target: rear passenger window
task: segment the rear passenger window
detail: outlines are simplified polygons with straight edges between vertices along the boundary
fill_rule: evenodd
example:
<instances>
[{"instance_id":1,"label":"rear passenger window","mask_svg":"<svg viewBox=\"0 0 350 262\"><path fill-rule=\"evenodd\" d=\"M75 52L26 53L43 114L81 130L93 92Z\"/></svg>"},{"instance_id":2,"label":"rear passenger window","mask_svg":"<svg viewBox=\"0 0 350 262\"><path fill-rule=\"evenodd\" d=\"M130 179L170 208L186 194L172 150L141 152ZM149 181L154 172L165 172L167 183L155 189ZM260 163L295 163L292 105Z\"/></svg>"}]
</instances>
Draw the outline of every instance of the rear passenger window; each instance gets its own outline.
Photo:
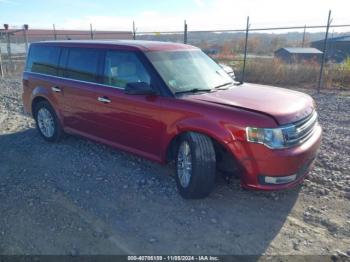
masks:
<instances>
[{"instance_id":1,"label":"rear passenger window","mask_svg":"<svg viewBox=\"0 0 350 262\"><path fill-rule=\"evenodd\" d=\"M26 68L27 71L32 72L45 74L52 75L57 75L58 63L60 53L60 49L59 47L39 45L33 45L30 49L30 51Z\"/></svg>"},{"instance_id":2,"label":"rear passenger window","mask_svg":"<svg viewBox=\"0 0 350 262\"><path fill-rule=\"evenodd\" d=\"M105 56L104 77L104 84L120 88L125 88L126 84L132 82L145 82L149 84L151 83L150 76L141 62L135 53L124 51L107 51Z\"/></svg>"},{"instance_id":3,"label":"rear passenger window","mask_svg":"<svg viewBox=\"0 0 350 262\"><path fill-rule=\"evenodd\" d=\"M100 51L95 49L90 49L70 48L68 58L67 64L65 72L65 76L69 78L90 82L98 82L98 70Z\"/></svg>"}]
</instances>

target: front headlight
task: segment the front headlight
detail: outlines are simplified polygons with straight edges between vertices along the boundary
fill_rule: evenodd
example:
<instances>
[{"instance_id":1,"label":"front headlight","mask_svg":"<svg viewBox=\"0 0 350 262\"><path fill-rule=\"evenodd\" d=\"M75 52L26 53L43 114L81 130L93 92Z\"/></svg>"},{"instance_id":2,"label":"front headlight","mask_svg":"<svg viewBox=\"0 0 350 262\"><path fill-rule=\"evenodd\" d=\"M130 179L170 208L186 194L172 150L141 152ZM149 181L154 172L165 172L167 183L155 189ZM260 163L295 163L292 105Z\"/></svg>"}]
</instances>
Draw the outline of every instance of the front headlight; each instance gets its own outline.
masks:
<instances>
[{"instance_id":1,"label":"front headlight","mask_svg":"<svg viewBox=\"0 0 350 262\"><path fill-rule=\"evenodd\" d=\"M290 127L278 128L263 128L247 127L246 129L247 141L256 143L260 143L265 145L270 148L274 149L278 149L283 148L287 146L285 138L286 134L287 135L295 130L294 126L288 126Z\"/></svg>"}]
</instances>

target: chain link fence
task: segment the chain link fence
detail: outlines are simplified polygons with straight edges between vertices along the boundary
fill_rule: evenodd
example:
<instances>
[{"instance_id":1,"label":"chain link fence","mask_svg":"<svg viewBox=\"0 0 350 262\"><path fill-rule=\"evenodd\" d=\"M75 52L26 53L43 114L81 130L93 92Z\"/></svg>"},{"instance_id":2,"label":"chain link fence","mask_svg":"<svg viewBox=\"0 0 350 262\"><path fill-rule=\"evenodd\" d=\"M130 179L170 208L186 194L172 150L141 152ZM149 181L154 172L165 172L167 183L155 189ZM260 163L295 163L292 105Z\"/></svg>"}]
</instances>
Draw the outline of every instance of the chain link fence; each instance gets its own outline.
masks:
<instances>
[{"instance_id":1,"label":"chain link fence","mask_svg":"<svg viewBox=\"0 0 350 262\"><path fill-rule=\"evenodd\" d=\"M192 31L185 20L183 30L162 32L145 32L137 31L134 23L131 31L96 31L90 24L90 30L56 30L55 26L50 30L23 29L19 30L0 30L0 76L20 75L23 70L27 47L32 42L50 40L76 40L101 39L105 40L126 39L165 41L187 43L199 47L216 61L231 66L234 70L238 81L290 87L296 86L315 89L330 88L344 89L350 87L350 32L346 33L350 25L332 25L329 14L327 25L310 25L287 27L252 28L247 18L247 28L227 30Z\"/></svg>"},{"instance_id":2,"label":"chain link fence","mask_svg":"<svg viewBox=\"0 0 350 262\"><path fill-rule=\"evenodd\" d=\"M92 29L88 31L80 30L56 30L54 26L53 29L31 29L27 30L23 29L15 30L7 29L9 30L0 30L0 77L9 76L18 76L23 72L24 64L29 45L33 42L53 40L105 40L128 39L133 39L132 31L98 31Z\"/></svg>"},{"instance_id":3,"label":"chain link fence","mask_svg":"<svg viewBox=\"0 0 350 262\"><path fill-rule=\"evenodd\" d=\"M198 46L216 61L231 66L234 70L238 81L242 82L246 81L256 83L290 87L294 86L317 89L328 88L345 89L350 87L350 24L334 25L330 24L330 14L326 25L310 25L287 27L251 28L247 18L247 28L242 29L201 31L191 31L186 22L183 31L163 32L140 32L136 34L136 39L182 42Z\"/></svg>"}]
</instances>

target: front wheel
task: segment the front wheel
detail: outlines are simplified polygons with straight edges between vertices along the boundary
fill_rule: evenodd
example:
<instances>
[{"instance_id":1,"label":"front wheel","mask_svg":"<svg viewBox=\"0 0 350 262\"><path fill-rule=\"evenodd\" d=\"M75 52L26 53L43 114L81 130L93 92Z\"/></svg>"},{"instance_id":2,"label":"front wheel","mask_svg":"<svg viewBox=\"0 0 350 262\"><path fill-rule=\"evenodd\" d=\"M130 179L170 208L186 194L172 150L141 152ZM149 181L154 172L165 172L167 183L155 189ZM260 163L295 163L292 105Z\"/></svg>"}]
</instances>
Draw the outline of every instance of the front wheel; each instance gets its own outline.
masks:
<instances>
[{"instance_id":1,"label":"front wheel","mask_svg":"<svg viewBox=\"0 0 350 262\"><path fill-rule=\"evenodd\" d=\"M214 187L215 182L216 160L214 147L210 138L202 134L191 132L183 134L179 142L176 157L176 181L178 190L181 196L187 199L194 198L204 198L210 194Z\"/></svg>"}]
</instances>

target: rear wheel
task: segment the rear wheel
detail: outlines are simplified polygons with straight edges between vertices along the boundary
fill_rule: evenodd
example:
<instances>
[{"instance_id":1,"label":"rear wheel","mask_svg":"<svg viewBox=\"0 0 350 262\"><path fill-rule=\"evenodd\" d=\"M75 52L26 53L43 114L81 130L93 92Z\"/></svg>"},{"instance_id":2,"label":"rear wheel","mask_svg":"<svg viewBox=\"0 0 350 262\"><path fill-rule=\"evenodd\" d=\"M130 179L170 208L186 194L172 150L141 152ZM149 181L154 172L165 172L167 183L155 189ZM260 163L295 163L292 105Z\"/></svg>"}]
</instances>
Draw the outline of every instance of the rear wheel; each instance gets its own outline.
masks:
<instances>
[{"instance_id":1,"label":"rear wheel","mask_svg":"<svg viewBox=\"0 0 350 262\"><path fill-rule=\"evenodd\" d=\"M46 101L41 101L43 102L40 102L35 106L34 115L35 120L37 129L41 135L44 139L50 142L57 142L61 139L63 135L63 131L61 127L60 123L51 105Z\"/></svg>"},{"instance_id":2,"label":"rear wheel","mask_svg":"<svg viewBox=\"0 0 350 262\"><path fill-rule=\"evenodd\" d=\"M183 135L180 139L176 156L176 179L177 187L181 196L185 198L203 198L209 195L214 188L216 164L215 152L213 144L210 138L202 134L190 132Z\"/></svg>"}]
</instances>

